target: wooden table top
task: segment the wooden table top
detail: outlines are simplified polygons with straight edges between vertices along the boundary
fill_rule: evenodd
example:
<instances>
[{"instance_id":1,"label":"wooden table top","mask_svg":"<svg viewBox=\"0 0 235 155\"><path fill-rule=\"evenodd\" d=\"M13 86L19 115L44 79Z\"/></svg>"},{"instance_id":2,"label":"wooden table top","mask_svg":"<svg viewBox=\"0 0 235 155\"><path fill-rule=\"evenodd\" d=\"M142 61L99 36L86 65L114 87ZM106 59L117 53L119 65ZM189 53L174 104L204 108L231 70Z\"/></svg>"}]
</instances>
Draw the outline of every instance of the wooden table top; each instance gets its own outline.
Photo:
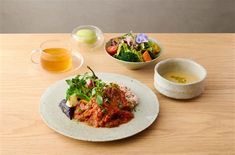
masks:
<instances>
[{"instance_id":1,"label":"wooden table top","mask_svg":"<svg viewBox=\"0 0 235 155\"><path fill-rule=\"evenodd\" d=\"M152 37L160 41L164 47L164 52L158 61L173 57L180 57L192 59L204 66L207 70L208 74L206 81L206 85L204 94L197 98L190 100L174 100L161 95L153 87L153 65L140 70L129 70L116 63L107 56L102 49L96 51L86 52L81 52L85 58L85 62L80 70L72 73L56 74L49 74L35 69L30 62L30 54L32 50L38 48L40 43L49 39L69 39L69 34L1 34L0 39L0 117L0 154L6 155L15 154L98 154L106 155L125 154L180 154L235 154L235 34L148 34ZM160 113L156 121L146 130L132 137L118 141L97 143L82 141L71 139L57 133L46 126L40 117L39 110L39 101L42 94L49 85L62 78L72 75L86 72L87 64L97 72L112 72L129 76L139 80L151 88L156 94L160 103ZM105 40L120 34L105 34Z\"/></svg>"}]
</instances>

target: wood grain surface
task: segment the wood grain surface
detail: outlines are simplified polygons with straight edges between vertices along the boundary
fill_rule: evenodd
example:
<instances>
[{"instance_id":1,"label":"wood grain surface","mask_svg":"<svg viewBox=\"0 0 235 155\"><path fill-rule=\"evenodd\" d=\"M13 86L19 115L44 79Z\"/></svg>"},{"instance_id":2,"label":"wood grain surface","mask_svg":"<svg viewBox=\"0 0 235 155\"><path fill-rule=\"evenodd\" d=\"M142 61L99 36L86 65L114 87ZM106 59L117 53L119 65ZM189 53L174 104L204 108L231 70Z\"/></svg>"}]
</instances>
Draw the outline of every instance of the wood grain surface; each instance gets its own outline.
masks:
<instances>
[{"instance_id":1,"label":"wood grain surface","mask_svg":"<svg viewBox=\"0 0 235 155\"><path fill-rule=\"evenodd\" d=\"M174 100L161 95L153 87L153 65L140 70L129 70L118 64L108 57L105 53L103 49L92 51L80 51L85 58L85 62L81 69L75 72L59 74L50 74L39 70L32 65L30 61L30 54L32 50L38 48L41 42L51 39L69 39L70 34L4 34L0 35L0 121L0 155L23 154L65 154L69 155L74 154L86 154L90 155L94 154L107 155L125 154L146 155L150 154L154 155L159 154L224 154L235 154L235 34L166 34L148 34L153 38L161 42L164 48L164 52L158 61L172 57L180 57L192 59L204 66L208 72L204 94L197 98L190 100ZM160 113L158 119L146 130L132 137L118 141L99 143L88 142L71 139L57 133L46 126L40 117L39 110L39 101L42 94L48 86L56 81L68 76L86 72L87 64L97 72L112 72L129 76L137 79L149 86L156 94L160 103ZM106 41L110 38L120 34L105 34Z\"/></svg>"}]
</instances>

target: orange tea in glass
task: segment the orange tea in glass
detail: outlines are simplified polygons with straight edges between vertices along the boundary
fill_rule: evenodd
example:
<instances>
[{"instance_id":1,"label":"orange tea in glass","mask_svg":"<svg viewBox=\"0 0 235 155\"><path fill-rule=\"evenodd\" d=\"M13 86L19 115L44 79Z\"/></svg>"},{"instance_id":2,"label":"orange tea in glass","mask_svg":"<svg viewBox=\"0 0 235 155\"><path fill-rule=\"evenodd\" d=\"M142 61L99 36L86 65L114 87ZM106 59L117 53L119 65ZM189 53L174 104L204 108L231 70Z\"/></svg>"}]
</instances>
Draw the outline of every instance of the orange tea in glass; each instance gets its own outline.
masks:
<instances>
[{"instance_id":1,"label":"orange tea in glass","mask_svg":"<svg viewBox=\"0 0 235 155\"><path fill-rule=\"evenodd\" d=\"M72 67L72 56L71 47L69 43L65 41L55 40L49 40L44 42L43 42L38 50L35 50L32 52L31 59L33 63L40 64L42 68L48 71L55 72L62 72L70 70ZM37 57L38 61L35 60L35 56L36 52L38 54Z\"/></svg>"}]
</instances>

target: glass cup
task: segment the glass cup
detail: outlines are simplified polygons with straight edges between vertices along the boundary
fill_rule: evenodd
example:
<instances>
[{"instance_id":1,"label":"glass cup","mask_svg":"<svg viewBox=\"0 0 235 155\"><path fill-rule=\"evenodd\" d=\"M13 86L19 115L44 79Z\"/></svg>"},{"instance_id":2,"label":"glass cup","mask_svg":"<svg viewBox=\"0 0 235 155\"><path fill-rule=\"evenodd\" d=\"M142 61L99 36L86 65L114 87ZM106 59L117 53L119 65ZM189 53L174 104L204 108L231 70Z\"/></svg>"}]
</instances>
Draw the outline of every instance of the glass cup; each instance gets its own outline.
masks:
<instances>
[{"instance_id":1,"label":"glass cup","mask_svg":"<svg viewBox=\"0 0 235 155\"><path fill-rule=\"evenodd\" d=\"M71 34L71 40L74 45L78 50L79 51L94 51L94 49L98 49L98 48L102 47L104 41L104 37L103 33L98 27L91 25L81 25L83 26L79 26L74 29Z\"/></svg>"},{"instance_id":2,"label":"glass cup","mask_svg":"<svg viewBox=\"0 0 235 155\"><path fill-rule=\"evenodd\" d=\"M36 64L41 66L44 70L52 72L64 72L70 70L72 67L72 49L70 43L66 41L58 40L49 40L42 43L41 44L39 48L40 49L33 50L31 54L31 59L32 63Z\"/></svg>"}]
</instances>

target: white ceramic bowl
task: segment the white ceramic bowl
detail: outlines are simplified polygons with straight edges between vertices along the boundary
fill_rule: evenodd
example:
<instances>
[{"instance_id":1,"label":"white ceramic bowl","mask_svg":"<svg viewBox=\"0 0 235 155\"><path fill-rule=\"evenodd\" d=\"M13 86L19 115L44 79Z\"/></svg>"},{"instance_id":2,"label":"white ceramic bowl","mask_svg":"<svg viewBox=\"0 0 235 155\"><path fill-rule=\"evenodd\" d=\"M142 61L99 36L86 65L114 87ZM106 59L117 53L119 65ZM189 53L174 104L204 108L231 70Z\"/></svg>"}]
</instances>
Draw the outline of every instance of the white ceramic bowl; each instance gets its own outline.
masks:
<instances>
[{"instance_id":1,"label":"white ceramic bowl","mask_svg":"<svg viewBox=\"0 0 235 155\"><path fill-rule=\"evenodd\" d=\"M170 58L172 59L167 59L160 62L155 66L154 71L154 85L157 90L162 94L168 97L170 97L176 99L188 99L196 97L200 95L204 90L204 84L207 73L205 69L202 66L195 62L191 60L182 58ZM170 81L164 78L162 75L170 71L181 71L186 72L195 76L198 77L198 80L192 83L180 84L173 82Z\"/></svg>"},{"instance_id":2,"label":"white ceramic bowl","mask_svg":"<svg viewBox=\"0 0 235 155\"><path fill-rule=\"evenodd\" d=\"M108 41L105 46L105 51L107 55L113 59L113 60L129 69L133 70L142 68L149 65L153 64L157 64L156 63L158 59L162 53L163 52L163 48L159 42L151 38L149 38L150 40L155 42L159 46L161 50L157 58L154 59L150 61L146 62L131 62L120 60L116 58L115 58L109 54L106 50L106 48Z\"/></svg>"}]
</instances>

